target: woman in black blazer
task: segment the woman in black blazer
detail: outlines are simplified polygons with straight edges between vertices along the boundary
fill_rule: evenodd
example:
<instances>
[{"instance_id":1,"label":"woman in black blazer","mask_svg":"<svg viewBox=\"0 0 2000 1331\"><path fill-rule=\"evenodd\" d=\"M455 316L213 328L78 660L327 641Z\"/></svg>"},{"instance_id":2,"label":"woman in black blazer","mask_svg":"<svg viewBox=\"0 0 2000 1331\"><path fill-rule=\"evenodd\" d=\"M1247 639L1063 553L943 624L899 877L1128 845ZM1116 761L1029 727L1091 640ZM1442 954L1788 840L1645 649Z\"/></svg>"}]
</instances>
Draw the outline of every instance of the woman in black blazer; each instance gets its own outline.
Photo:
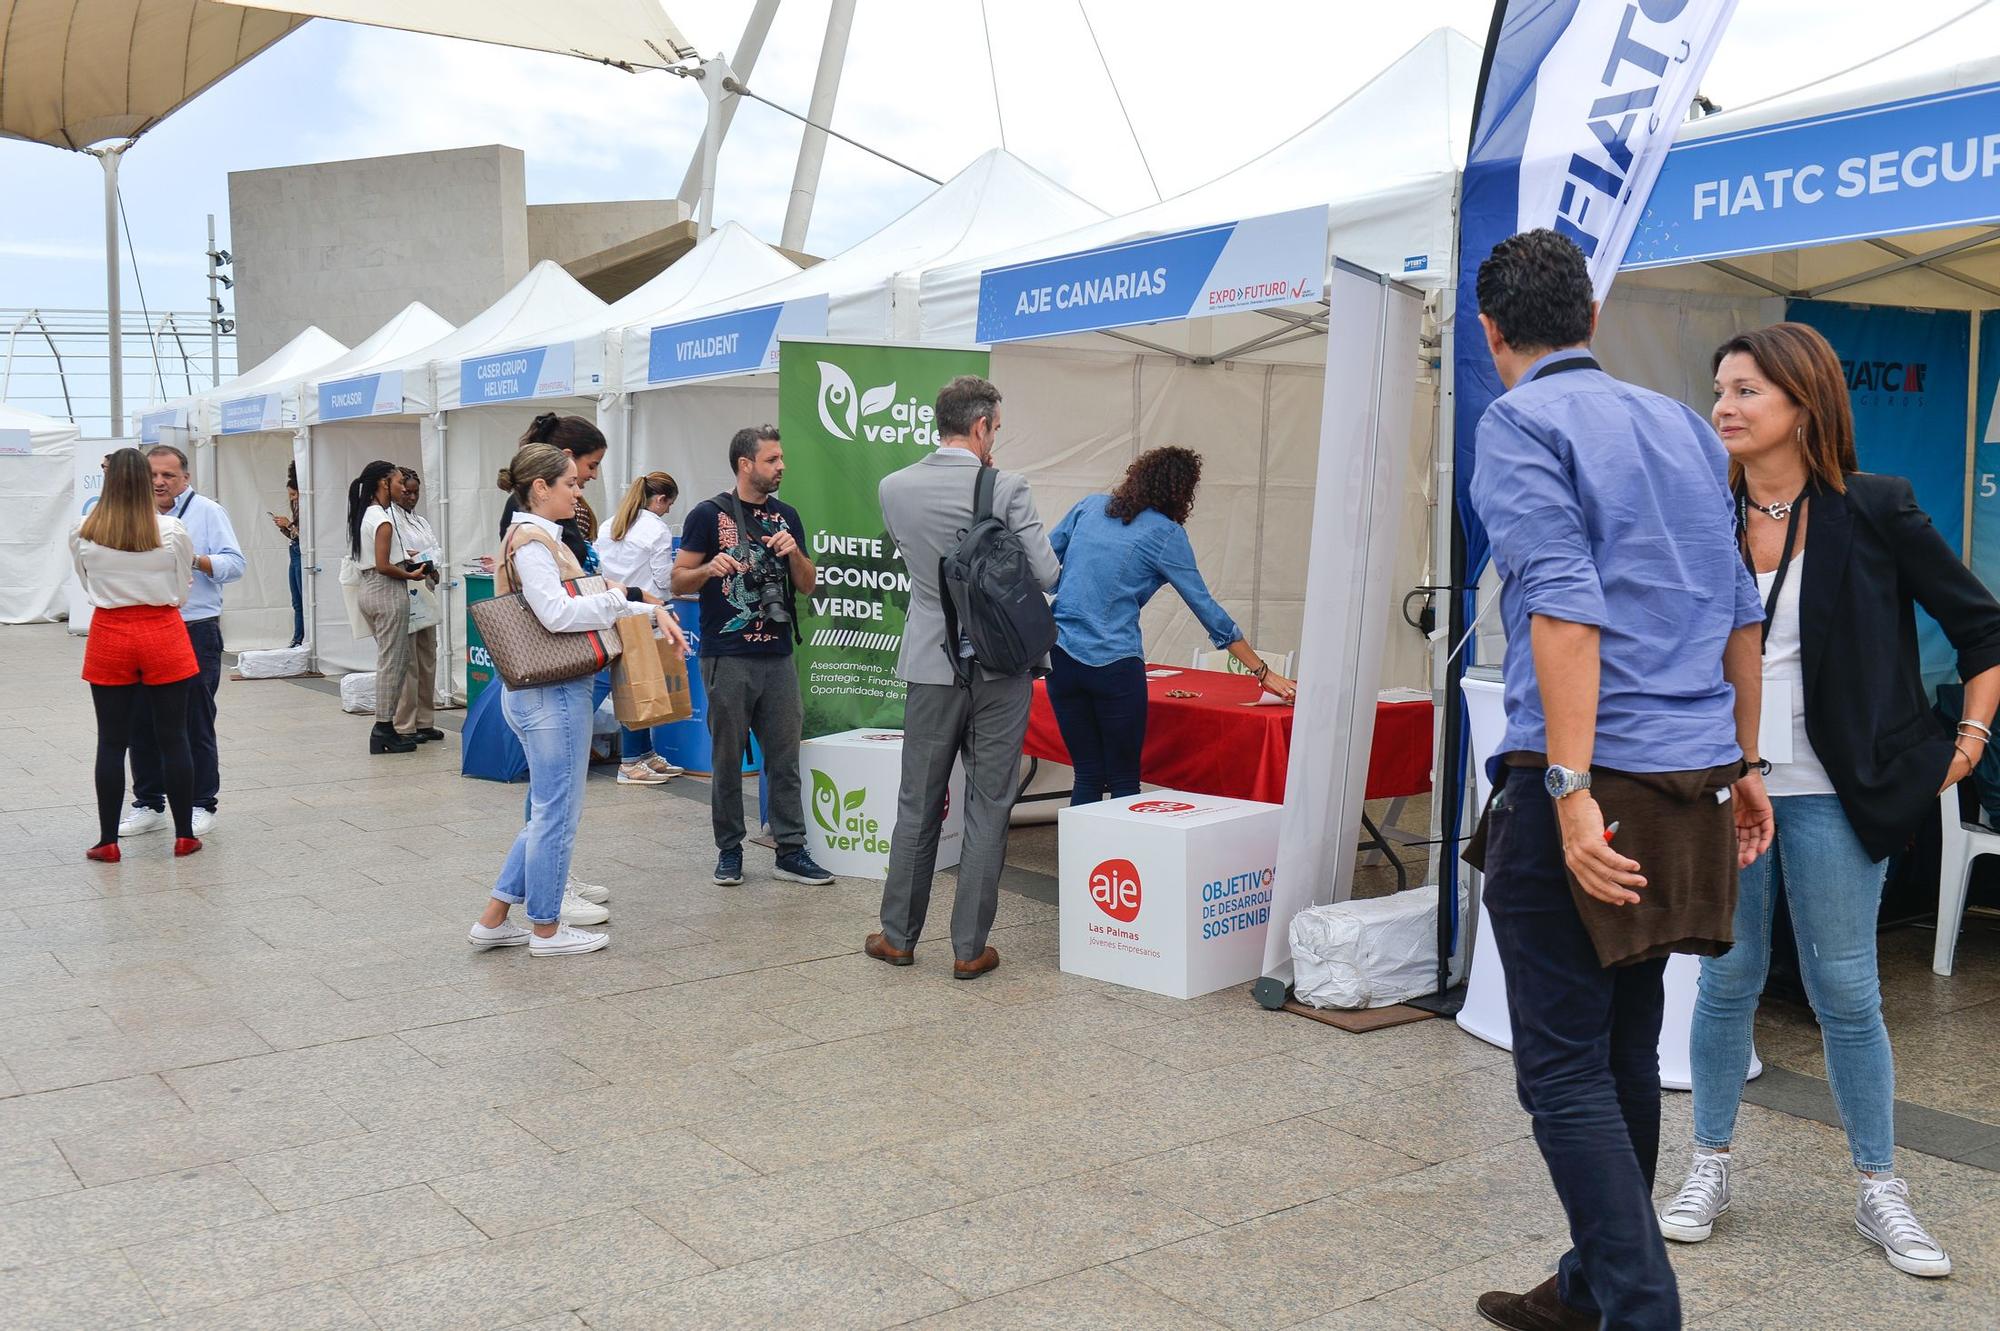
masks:
<instances>
[{"instance_id":1,"label":"woman in black blazer","mask_svg":"<svg viewBox=\"0 0 2000 1331\"><path fill-rule=\"evenodd\" d=\"M1984 752L2000 692L2000 606L1933 528L1905 479L1857 471L1851 409L1837 356L1817 330L1783 322L1733 339L1715 353L1715 424L1729 452L1742 546L1767 608L1760 756L1777 821L1771 852L1741 873L1732 950L1702 963L1691 1041L1695 1152L1685 1184L1659 1218L1666 1238L1690 1243L1706 1239L1730 1201L1729 1150L1751 1051L1754 1014L1768 969L1773 902L1782 881L1809 998L1822 1029L1828 1075L1859 1177L1856 1225L1900 1271L1923 1276L1949 1275L1950 1257L1915 1218L1904 1181L1893 1176L1894 1065L1880 1003L1875 934L1887 856L1904 845L1938 806L1938 795L1968 774ZM1952 736L1934 719L1920 671L1914 610L1919 605L1936 619L1957 651L1967 716Z\"/></svg>"}]
</instances>

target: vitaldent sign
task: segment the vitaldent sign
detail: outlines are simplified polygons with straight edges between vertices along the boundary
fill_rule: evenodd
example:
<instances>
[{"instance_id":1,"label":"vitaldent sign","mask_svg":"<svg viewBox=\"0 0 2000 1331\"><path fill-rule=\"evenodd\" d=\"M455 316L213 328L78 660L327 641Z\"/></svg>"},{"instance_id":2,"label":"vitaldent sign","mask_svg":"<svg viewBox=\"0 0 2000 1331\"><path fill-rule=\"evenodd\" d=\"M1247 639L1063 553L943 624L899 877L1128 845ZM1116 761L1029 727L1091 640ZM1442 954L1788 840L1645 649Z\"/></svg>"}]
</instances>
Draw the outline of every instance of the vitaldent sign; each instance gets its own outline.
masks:
<instances>
[{"instance_id":1,"label":"vitaldent sign","mask_svg":"<svg viewBox=\"0 0 2000 1331\"><path fill-rule=\"evenodd\" d=\"M572 395L576 389L574 343L566 342L460 361L460 404L470 405Z\"/></svg>"},{"instance_id":2,"label":"vitaldent sign","mask_svg":"<svg viewBox=\"0 0 2000 1331\"><path fill-rule=\"evenodd\" d=\"M403 374L399 369L322 384L318 387L319 414L322 421L333 421L402 412Z\"/></svg>"},{"instance_id":3,"label":"vitaldent sign","mask_svg":"<svg viewBox=\"0 0 2000 1331\"><path fill-rule=\"evenodd\" d=\"M825 336L829 305L828 296L822 295L760 306L700 319L658 326L650 331L648 347L648 382L657 384L774 370L779 366L779 338L812 338Z\"/></svg>"},{"instance_id":4,"label":"vitaldent sign","mask_svg":"<svg viewBox=\"0 0 2000 1331\"><path fill-rule=\"evenodd\" d=\"M277 430L285 425L282 393L273 392L225 401L221 406L219 432L224 435Z\"/></svg>"},{"instance_id":5,"label":"vitaldent sign","mask_svg":"<svg viewBox=\"0 0 2000 1331\"><path fill-rule=\"evenodd\" d=\"M1327 211L1321 206L1211 226L989 270L981 275L977 333L980 343L999 343L1320 300L1327 261Z\"/></svg>"}]
</instances>

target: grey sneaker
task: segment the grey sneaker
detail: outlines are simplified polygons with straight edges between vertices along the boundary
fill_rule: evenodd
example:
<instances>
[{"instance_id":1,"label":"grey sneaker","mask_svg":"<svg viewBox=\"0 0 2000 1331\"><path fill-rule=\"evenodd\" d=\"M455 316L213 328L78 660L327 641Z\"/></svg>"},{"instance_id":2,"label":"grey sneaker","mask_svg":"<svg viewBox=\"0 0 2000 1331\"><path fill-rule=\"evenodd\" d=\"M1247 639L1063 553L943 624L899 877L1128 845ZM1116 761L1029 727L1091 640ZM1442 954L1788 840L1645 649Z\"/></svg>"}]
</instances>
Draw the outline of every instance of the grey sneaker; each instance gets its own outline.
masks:
<instances>
[{"instance_id":1,"label":"grey sneaker","mask_svg":"<svg viewBox=\"0 0 2000 1331\"><path fill-rule=\"evenodd\" d=\"M822 885L832 882L834 875L815 862L808 851L802 847L791 852L777 856L774 867L774 876L780 879L812 885Z\"/></svg>"},{"instance_id":2,"label":"grey sneaker","mask_svg":"<svg viewBox=\"0 0 2000 1331\"><path fill-rule=\"evenodd\" d=\"M1659 1214L1659 1225L1663 1237L1672 1241L1687 1243L1700 1242L1710 1237L1716 1218L1728 1210L1730 1204L1729 1155L1697 1148L1688 1175L1675 1199Z\"/></svg>"},{"instance_id":3,"label":"grey sneaker","mask_svg":"<svg viewBox=\"0 0 2000 1331\"><path fill-rule=\"evenodd\" d=\"M1909 1204L1908 1184L1900 1178L1862 1178L1859 1182L1856 1225L1862 1235L1882 1247L1890 1264L1904 1273L1926 1277L1950 1276L1953 1266L1948 1256L1916 1219Z\"/></svg>"}]
</instances>

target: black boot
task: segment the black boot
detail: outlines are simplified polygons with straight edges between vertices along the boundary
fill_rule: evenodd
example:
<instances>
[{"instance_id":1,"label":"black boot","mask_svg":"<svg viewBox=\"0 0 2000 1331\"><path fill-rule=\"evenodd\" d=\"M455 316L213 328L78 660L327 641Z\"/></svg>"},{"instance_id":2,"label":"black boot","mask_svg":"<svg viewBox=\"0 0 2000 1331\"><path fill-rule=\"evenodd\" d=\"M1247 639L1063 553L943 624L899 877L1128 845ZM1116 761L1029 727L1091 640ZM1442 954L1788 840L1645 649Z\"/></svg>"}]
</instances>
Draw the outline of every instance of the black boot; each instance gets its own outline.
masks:
<instances>
[{"instance_id":1,"label":"black boot","mask_svg":"<svg viewBox=\"0 0 2000 1331\"><path fill-rule=\"evenodd\" d=\"M389 753L405 753L414 751L418 744L412 739L399 735L389 723L377 722L371 730L369 738L369 751L371 755Z\"/></svg>"}]
</instances>

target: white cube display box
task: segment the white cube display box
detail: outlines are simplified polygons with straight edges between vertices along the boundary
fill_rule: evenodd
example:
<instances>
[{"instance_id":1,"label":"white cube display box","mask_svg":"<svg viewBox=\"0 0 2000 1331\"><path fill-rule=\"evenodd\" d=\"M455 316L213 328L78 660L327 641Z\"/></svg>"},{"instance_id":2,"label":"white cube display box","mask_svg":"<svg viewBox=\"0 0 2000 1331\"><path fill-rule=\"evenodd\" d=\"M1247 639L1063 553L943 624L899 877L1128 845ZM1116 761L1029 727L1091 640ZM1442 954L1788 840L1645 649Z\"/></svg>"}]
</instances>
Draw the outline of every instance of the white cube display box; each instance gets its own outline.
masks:
<instances>
[{"instance_id":1,"label":"white cube display box","mask_svg":"<svg viewBox=\"0 0 2000 1331\"><path fill-rule=\"evenodd\" d=\"M1254 979L1262 973L1265 939L1269 927L1279 828L1279 805L1157 789L1140 795L1063 809L1059 816L1060 969L1068 972L1172 997L1190 998Z\"/></svg>"},{"instance_id":2,"label":"white cube display box","mask_svg":"<svg viewBox=\"0 0 2000 1331\"><path fill-rule=\"evenodd\" d=\"M885 880L896 824L901 772L903 731L864 727L802 742L800 770L808 845L815 859L835 875ZM960 855L963 821L963 776L961 764L955 760L949 780L936 864L940 869L957 865Z\"/></svg>"}]
</instances>

